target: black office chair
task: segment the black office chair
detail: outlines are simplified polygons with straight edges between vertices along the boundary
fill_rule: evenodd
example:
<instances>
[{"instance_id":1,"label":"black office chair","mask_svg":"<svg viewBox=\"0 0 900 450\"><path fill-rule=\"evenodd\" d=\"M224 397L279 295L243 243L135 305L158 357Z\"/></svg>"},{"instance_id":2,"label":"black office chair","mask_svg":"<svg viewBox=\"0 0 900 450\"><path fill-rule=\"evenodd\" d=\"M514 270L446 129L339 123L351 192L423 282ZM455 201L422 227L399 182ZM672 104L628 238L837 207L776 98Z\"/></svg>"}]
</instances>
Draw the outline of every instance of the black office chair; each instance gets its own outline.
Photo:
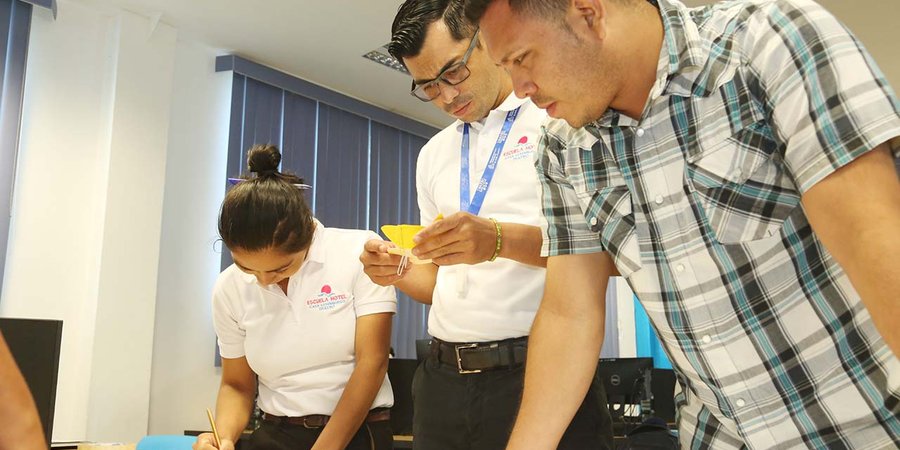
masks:
<instances>
[{"instance_id":1,"label":"black office chair","mask_svg":"<svg viewBox=\"0 0 900 450\"><path fill-rule=\"evenodd\" d=\"M392 386L394 397L394 404L391 410L391 427L395 435L412 435L412 419L413 415L412 392L412 385L413 377L419 362L411 359L390 358L389 360L388 375Z\"/></svg>"},{"instance_id":2,"label":"black office chair","mask_svg":"<svg viewBox=\"0 0 900 450\"><path fill-rule=\"evenodd\" d=\"M652 407L653 415L662 419L667 423L671 424L675 422L675 412L674 397L676 378L672 369L660 369L654 368L652 371L651 385L652 399Z\"/></svg>"}]
</instances>

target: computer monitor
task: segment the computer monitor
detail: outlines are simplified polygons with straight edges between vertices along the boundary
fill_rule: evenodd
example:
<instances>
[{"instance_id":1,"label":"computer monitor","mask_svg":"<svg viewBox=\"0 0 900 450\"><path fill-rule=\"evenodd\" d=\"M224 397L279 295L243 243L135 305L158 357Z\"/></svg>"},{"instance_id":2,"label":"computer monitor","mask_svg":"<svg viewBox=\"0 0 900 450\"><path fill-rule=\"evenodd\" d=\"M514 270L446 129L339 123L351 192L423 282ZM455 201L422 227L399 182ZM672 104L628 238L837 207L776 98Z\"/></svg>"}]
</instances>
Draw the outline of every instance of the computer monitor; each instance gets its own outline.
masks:
<instances>
[{"instance_id":1,"label":"computer monitor","mask_svg":"<svg viewBox=\"0 0 900 450\"><path fill-rule=\"evenodd\" d=\"M598 367L598 375L602 381L607 395L607 401L613 421L613 430L615 435L627 435L632 427L636 426L642 420L652 415L652 395L650 391L653 363L653 358L604 358L599 360Z\"/></svg>"},{"instance_id":2,"label":"computer monitor","mask_svg":"<svg viewBox=\"0 0 900 450\"><path fill-rule=\"evenodd\" d=\"M44 431L47 442L51 442L57 384L62 328L62 320L48 320L0 318L0 330L33 396Z\"/></svg>"},{"instance_id":3,"label":"computer monitor","mask_svg":"<svg viewBox=\"0 0 900 450\"><path fill-rule=\"evenodd\" d=\"M645 381L649 383L651 379L651 373L653 366L653 358L604 358L599 360L598 367L598 373L605 386L609 403L639 404L644 397L644 385Z\"/></svg>"},{"instance_id":4,"label":"computer monitor","mask_svg":"<svg viewBox=\"0 0 900 450\"><path fill-rule=\"evenodd\" d=\"M412 420L413 414L412 391L412 380L419 363L417 360L409 359L389 358L388 376L392 386L394 397L394 405L391 410L391 426L395 435L412 435Z\"/></svg>"}]
</instances>

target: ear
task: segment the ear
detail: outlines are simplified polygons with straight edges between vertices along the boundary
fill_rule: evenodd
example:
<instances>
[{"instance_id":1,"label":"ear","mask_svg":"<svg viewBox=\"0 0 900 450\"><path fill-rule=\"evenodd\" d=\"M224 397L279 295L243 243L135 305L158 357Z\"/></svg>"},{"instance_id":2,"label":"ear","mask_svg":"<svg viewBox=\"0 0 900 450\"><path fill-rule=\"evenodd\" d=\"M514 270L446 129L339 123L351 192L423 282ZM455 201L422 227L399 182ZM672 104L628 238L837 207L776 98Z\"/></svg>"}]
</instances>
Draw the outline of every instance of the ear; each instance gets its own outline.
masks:
<instances>
[{"instance_id":1,"label":"ear","mask_svg":"<svg viewBox=\"0 0 900 450\"><path fill-rule=\"evenodd\" d=\"M578 34L586 32L601 40L605 40L607 32L607 25L606 21L608 13L605 2L609 0L570 0L570 5L567 15L567 19L571 27Z\"/></svg>"}]
</instances>

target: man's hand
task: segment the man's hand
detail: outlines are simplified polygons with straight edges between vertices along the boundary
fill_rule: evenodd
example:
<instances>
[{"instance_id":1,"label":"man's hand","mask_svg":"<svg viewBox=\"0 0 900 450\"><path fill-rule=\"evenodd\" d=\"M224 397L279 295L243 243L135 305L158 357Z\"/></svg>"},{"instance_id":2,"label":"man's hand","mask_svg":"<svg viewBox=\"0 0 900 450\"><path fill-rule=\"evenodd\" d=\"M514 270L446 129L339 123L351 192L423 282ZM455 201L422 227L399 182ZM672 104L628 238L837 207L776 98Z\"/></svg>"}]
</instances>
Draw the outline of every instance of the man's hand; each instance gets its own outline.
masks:
<instances>
[{"instance_id":1,"label":"man's hand","mask_svg":"<svg viewBox=\"0 0 900 450\"><path fill-rule=\"evenodd\" d=\"M413 249L413 254L422 259L431 259L436 265L475 264L489 260L495 252L497 235L494 223L488 219L475 216L465 212L458 212L435 222L417 234L413 239L417 244Z\"/></svg>"},{"instance_id":2,"label":"man's hand","mask_svg":"<svg viewBox=\"0 0 900 450\"><path fill-rule=\"evenodd\" d=\"M216 447L214 434L210 433L204 433L198 436L198 439L193 446L193 450L234 450L235 448L234 442L229 439L223 438L221 440L221 447Z\"/></svg>"},{"instance_id":3,"label":"man's hand","mask_svg":"<svg viewBox=\"0 0 900 450\"><path fill-rule=\"evenodd\" d=\"M583 401L595 374L603 341L606 309L605 296L613 262L606 252L553 256L548 259L545 290L529 338L523 395L515 425L506 450L556 450L564 433Z\"/></svg>"},{"instance_id":4,"label":"man's hand","mask_svg":"<svg viewBox=\"0 0 900 450\"><path fill-rule=\"evenodd\" d=\"M377 239L373 239L366 242L362 253L359 258L364 267L364 271L369 278L375 283L382 286L391 286L404 277L408 272L411 264L408 260L403 270L398 276L398 270L401 260L401 256L388 253L389 249L397 246L393 243Z\"/></svg>"}]
</instances>

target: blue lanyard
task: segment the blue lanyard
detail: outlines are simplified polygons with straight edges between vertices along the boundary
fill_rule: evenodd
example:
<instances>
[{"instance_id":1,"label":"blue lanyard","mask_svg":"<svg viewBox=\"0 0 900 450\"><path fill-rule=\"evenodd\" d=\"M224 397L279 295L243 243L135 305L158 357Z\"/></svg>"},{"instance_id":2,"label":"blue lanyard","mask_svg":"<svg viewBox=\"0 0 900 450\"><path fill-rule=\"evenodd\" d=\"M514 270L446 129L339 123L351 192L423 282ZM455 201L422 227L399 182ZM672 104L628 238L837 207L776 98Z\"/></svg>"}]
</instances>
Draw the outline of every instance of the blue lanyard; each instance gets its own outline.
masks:
<instances>
[{"instance_id":1,"label":"blue lanyard","mask_svg":"<svg viewBox=\"0 0 900 450\"><path fill-rule=\"evenodd\" d=\"M498 163L501 153L513 124L519 112L519 108L509 111L490 157L488 163L476 188L474 197L470 198L469 165L469 124L465 122L463 133L461 148L460 191L460 211L465 211L478 216Z\"/></svg>"}]
</instances>

